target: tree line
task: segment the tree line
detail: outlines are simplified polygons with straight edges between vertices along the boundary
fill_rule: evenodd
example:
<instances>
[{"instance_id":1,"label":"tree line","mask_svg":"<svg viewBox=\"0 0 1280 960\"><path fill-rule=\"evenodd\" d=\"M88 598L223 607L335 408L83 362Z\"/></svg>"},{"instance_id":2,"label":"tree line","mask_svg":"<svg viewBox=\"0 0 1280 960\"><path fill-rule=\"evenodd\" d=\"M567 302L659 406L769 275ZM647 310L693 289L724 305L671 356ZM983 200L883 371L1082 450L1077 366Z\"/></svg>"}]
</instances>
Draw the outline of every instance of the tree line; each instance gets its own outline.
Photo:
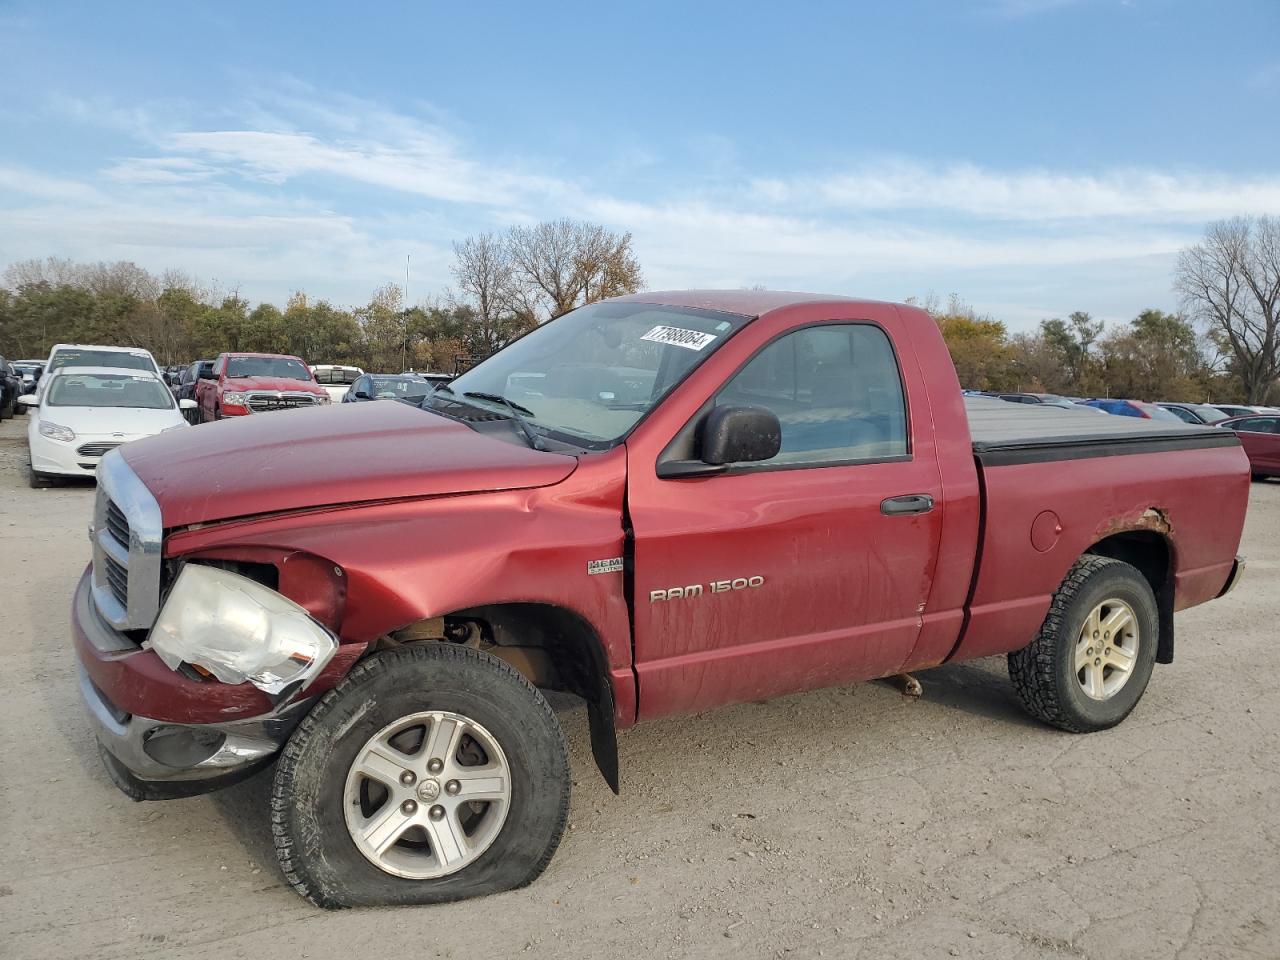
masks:
<instances>
[{"instance_id":1,"label":"tree line","mask_svg":"<svg viewBox=\"0 0 1280 960\"><path fill-rule=\"evenodd\" d=\"M629 235L584 222L559 220L474 236L455 244L452 271L456 289L430 301L407 305L400 285L383 285L364 306L342 307L297 292L281 307L268 303L251 304L236 292L218 293L178 270L155 275L129 262L82 264L55 258L18 262L7 268L0 286L0 356L43 357L57 341L145 346L166 366L228 351L287 352L311 362L347 363L378 371L413 369L449 372L499 348L540 323L587 303L641 289L644 278ZM1262 216L1209 224L1201 242L1180 252L1173 283L1182 300L1180 313L1148 308L1128 322L1107 328L1085 311L1043 320L1034 331L1011 334L1002 320L976 312L955 296L945 303L929 297L923 304L937 321L965 388L1155 399L1259 403L1278 400L1276 382L1280 372L1280 218Z\"/></svg>"},{"instance_id":2,"label":"tree line","mask_svg":"<svg viewBox=\"0 0 1280 960\"><path fill-rule=\"evenodd\" d=\"M1175 269L1174 288L1181 296L1182 311L1175 314L1148 308L1128 322L1108 329L1084 310L1041 321L1036 330L1011 335L1003 321L978 313L954 296L944 305L931 298L924 302L945 339L964 388L1005 392L1045 392L1076 396L1258 403L1278 400L1276 382L1280 369L1280 219L1265 216L1221 221L1208 226L1203 241L1181 252Z\"/></svg>"},{"instance_id":3,"label":"tree line","mask_svg":"<svg viewBox=\"0 0 1280 960\"><path fill-rule=\"evenodd\" d=\"M400 284L387 284L375 290L366 305L344 307L297 292L282 307L266 302L252 304L236 291L218 292L180 270L154 274L130 262L82 264L59 258L15 262L4 271L0 294L0 354L9 358L41 358L58 342L130 345L150 349L161 365L180 364L230 351L289 353L312 363L350 364L382 372L412 369L450 372L496 350L537 324L583 304L640 289L643 280L628 234L617 234L593 224L562 220L473 237L456 244L452 272L458 289L424 302L408 304Z\"/></svg>"}]
</instances>

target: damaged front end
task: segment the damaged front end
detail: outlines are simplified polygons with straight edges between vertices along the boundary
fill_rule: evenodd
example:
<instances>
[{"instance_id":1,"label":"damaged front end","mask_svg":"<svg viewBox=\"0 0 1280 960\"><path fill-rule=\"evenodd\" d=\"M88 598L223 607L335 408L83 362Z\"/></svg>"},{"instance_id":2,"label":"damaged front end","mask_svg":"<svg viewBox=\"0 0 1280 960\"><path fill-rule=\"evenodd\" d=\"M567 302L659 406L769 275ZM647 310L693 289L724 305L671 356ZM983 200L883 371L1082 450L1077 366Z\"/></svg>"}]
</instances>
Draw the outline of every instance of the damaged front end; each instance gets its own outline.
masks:
<instances>
[{"instance_id":1,"label":"damaged front end","mask_svg":"<svg viewBox=\"0 0 1280 960\"><path fill-rule=\"evenodd\" d=\"M158 504L117 451L100 464L98 499L91 536L95 559L77 588L71 612L81 694L111 779L133 799L159 799L192 795L223 787L255 772L274 757L315 700L305 692L329 667L344 673L359 651L341 649L335 632L297 603L268 586L220 566L191 562L179 564L171 583L162 581L162 527Z\"/></svg>"}]
</instances>

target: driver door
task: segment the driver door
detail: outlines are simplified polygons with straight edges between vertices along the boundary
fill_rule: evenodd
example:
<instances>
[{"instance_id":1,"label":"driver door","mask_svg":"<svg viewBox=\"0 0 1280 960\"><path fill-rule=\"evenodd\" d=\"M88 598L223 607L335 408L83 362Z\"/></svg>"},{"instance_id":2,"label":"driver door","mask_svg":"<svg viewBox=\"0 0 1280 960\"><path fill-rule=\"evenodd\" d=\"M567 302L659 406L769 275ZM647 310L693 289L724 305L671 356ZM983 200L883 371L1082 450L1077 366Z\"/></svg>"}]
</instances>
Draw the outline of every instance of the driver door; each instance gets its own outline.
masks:
<instances>
[{"instance_id":1,"label":"driver door","mask_svg":"<svg viewBox=\"0 0 1280 960\"><path fill-rule=\"evenodd\" d=\"M725 702L751 700L892 674L906 661L918 638L939 547L942 493L927 414L909 418L901 373L885 330L871 323L827 323L801 328L774 339L733 375L714 398L717 405L764 406L777 414L782 427L782 449L771 461L738 465L719 475L668 479L655 478L653 462L629 464L628 506L634 533L634 631L640 719L702 710Z\"/></svg>"}]
</instances>

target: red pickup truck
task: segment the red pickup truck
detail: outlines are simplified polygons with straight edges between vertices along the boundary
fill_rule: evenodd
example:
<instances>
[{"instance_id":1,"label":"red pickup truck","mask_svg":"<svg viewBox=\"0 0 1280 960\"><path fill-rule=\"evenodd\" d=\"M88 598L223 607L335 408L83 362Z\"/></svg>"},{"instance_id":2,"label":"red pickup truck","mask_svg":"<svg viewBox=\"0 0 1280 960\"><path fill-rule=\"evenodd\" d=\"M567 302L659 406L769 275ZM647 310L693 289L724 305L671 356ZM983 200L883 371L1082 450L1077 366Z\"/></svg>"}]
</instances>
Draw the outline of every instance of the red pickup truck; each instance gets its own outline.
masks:
<instances>
[{"instance_id":1,"label":"red pickup truck","mask_svg":"<svg viewBox=\"0 0 1280 960\"><path fill-rule=\"evenodd\" d=\"M215 359L211 375L197 380L195 393L198 409L198 422L206 422L257 413L329 404L331 400L327 392L316 380L311 370L301 359L292 356L257 353L223 353Z\"/></svg>"},{"instance_id":2,"label":"red pickup truck","mask_svg":"<svg viewBox=\"0 0 1280 960\"><path fill-rule=\"evenodd\" d=\"M770 291L638 294L587 306L544 325L417 403L352 404L142 440L103 457L93 530L93 561L75 594L73 630L82 688L111 779L134 799L159 799L213 790L276 761L270 814L283 873L302 895L323 906L436 902L529 883L551 859L567 819L570 779L562 730L539 688L571 691L586 699L594 757L611 787L619 789L616 731L642 720L1007 653L1013 687L1031 714L1068 732L1098 731L1120 722L1139 702L1154 666L1174 657L1174 612L1224 595L1237 582L1250 470L1235 434L1219 429L965 399L932 318L912 306Z\"/></svg>"}]
</instances>

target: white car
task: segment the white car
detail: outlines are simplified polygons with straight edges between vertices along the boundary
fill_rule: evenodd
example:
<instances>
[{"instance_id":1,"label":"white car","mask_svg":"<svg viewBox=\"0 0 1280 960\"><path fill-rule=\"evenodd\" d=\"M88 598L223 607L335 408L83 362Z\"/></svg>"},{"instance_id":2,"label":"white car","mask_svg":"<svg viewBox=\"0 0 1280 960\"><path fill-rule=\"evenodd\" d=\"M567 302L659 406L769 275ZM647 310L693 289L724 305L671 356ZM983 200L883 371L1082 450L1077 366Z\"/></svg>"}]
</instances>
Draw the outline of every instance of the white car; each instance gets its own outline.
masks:
<instances>
[{"instance_id":1,"label":"white car","mask_svg":"<svg viewBox=\"0 0 1280 960\"><path fill-rule=\"evenodd\" d=\"M317 381L328 393L333 403L338 403L342 402L352 384L360 377L364 375L364 371L360 367L340 365L320 364L309 367Z\"/></svg>"},{"instance_id":2,"label":"white car","mask_svg":"<svg viewBox=\"0 0 1280 960\"><path fill-rule=\"evenodd\" d=\"M55 477L92 477L102 455L121 444L169 430L189 427L181 411L195 407L194 400L177 401L159 376L143 370L131 370L114 367L63 367L43 377L41 395L24 395L18 401L29 409L28 435L32 487L48 486Z\"/></svg>"},{"instance_id":3,"label":"white car","mask_svg":"<svg viewBox=\"0 0 1280 960\"><path fill-rule=\"evenodd\" d=\"M44 365L44 376L37 386L37 396L43 392L45 382L56 370L66 367L84 367L117 368L150 372L160 378L161 372L152 354L143 348L102 345L57 344L51 349L48 359Z\"/></svg>"}]
</instances>

